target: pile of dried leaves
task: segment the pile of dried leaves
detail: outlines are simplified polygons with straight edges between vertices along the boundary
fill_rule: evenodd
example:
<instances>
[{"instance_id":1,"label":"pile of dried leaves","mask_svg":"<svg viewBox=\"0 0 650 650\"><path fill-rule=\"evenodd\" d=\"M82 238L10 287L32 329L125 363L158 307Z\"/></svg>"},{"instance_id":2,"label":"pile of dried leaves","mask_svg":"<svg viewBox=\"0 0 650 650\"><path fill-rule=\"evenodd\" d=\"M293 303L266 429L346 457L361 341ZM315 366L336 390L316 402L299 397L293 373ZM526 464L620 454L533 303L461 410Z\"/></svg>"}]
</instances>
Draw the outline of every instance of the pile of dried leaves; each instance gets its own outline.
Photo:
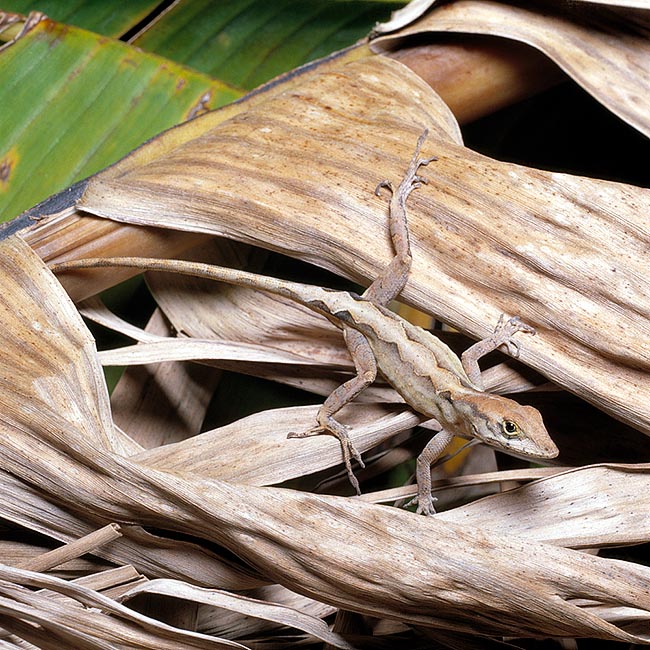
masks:
<instances>
[{"instance_id":1,"label":"pile of dried leaves","mask_svg":"<svg viewBox=\"0 0 650 650\"><path fill-rule=\"evenodd\" d=\"M407 639L414 646L476 647L475 637L589 637L633 643L650 643L650 569L630 558L613 559L588 550L644 544L650 540L650 465L596 461L644 460L650 426L648 253L650 249L650 192L640 187L503 163L464 148L455 115L430 86L401 61L417 56L402 38L419 33L418 47L440 32L482 33L521 41L536 47L609 109L643 133L650 132L648 13L640 2L529 8L480 0L457 0L415 17L416 1L366 43L268 84L243 100L166 132L118 163L13 221L0 244L2 287L0 298L0 466L3 563L0 567L0 643L3 647L148 648L284 647L298 643L342 648L387 646ZM493 452L473 448L460 476L435 481L449 508L429 519L386 504L414 494L414 485L373 492L372 480L416 456L427 436L409 434L424 423L381 381L341 414L369 466L358 473L365 495L352 499L342 474L340 446L328 436L289 441L286 434L313 427L317 405L267 409L207 431L201 426L224 369L326 395L353 371L339 331L328 321L285 299L187 277L148 273L147 283L157 307L145 329L125 321L107 308L97 294L126 278L126 271L97 270L54 276L46 264L96 255L175 256L258 270L261 249L281 252L367 286L391 257L386 200L372 193L379 180L399 181L422 129L430 130L425 152L439 159L427 168L428 184L408 199L414 265L402 300L475 338L490 333L501 313L518 314L538 331L521 343L519 365L496 364L486 375L491 390L512 393L542 409L567 467L498 470ZM136 342L100 353L80 313ZM109 397L101 365L129 367ZM47 545L15 535L24 529L68 544L46 553ZM449 98L456 114L472 115L473 96L463 102Z\"/></svg>"}]
</instances>

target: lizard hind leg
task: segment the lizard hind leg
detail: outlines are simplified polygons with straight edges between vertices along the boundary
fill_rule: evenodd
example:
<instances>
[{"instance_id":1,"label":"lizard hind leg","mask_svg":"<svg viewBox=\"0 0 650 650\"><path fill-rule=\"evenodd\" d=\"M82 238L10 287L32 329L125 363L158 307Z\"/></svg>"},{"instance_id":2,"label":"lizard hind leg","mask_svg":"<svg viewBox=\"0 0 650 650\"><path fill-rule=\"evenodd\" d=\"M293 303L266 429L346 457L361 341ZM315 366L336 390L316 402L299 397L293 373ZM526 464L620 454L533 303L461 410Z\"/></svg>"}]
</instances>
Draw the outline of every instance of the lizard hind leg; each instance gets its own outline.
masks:
<instances>
[{"instance_id":1,"label":"lizard hind leg","mask_svg":"<svg viewBox=\"0 0 650 650\"><path fill-rule=\"evenodd\" d=\"M375 358L369 343L363 334L346 326L344 332L345 340L355 365L356 375L352 378L336 388L327 398L319 410L317 416L317 424L307 431L298 433L290 433L287 438L301 438L324 434L331 434L339 440L348 477L357 494L361 494L359 483L352 469L352 459L356 460L363 469L365 466L360 453L356 448L350 437L347 427L334 418L335 414L353 399L375 380L377 373L377 366Z\"/></svg>"}]
</instances>

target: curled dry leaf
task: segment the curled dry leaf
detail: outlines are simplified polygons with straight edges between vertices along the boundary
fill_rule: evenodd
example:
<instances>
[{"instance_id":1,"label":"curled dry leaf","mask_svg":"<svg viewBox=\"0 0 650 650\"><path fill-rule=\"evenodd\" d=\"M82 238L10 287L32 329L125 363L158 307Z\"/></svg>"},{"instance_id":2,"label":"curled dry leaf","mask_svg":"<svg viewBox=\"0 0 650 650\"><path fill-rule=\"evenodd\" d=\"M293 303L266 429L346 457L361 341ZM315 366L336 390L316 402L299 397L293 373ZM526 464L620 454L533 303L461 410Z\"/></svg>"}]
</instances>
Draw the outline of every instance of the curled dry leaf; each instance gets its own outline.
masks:
<instances>
[{"instance_id":1,"label":"curled dry leaf","mask_svg":"<svg viewBox=\"0 0 650 650\"><path fill-rule=\"evenodd\" d=\"M497 36L521 41L538 49L548 56L574 80L616 115L650 137L650 111L645 100L650 82L650 43L647 26L636 22L633 15L622 14L615 19L611 14L599 12L595 7L581 8L574 12L541 11L539 6L527 8L488 0L458 0L435 8L418 21L409 25L403 30L374 42L373 47L379 49L390 45L392 39L418 34L433 33L466 33Z\"/></svg>"},{"instance_id":2,"label":"curled dry leaf","mask_svg":"<svg viewBox=\"0 0 650 650\"><path fill-rule=\"evenodd\" d=\"M392 13L390 20L384 23L378 23L373 31L376 34L384 34L393 32L409 25L425 14L429 8L435 4L435 0L412 0L406 6ZM584 12L590 9L591 5L598 4L612 7L616 7L645 9L649 8L647 0L573 0L572 5L577 6L584 5L580 8ZM538 12L541 14L542 5L538 7ZM548 2L546 4L552 7L554 3ZM476 20L477 25L480 20ZM456 31L464 31L460 29Z\"/></svg>"},{"instance_id":3,"label":"curled dry leaf","mask_svg":"<svg viewBox=\"0 0 650 650\"><path fill-rule=\"evenodd\" d=\"M65 646L91 650L113 647L128 647L172 650L182 647L202 650L236 648L245 650L246 646L239 643L189 631L182 631L136 612L110 598L84 586L43 574L0 565L0 619L2 627L41 648L55 650ZM68 598L53 598L51 592L64 595ZM83 616L79 615L79 604L85 605ZM38 588L46 591L34 592L26 587Z\"/></svg>"},{"instance_id":4,"label":"curled dry leaf","mask_svg":"<svg viewBox=\"0 0 650 650\"><path fill-rule=\"evenodd\" d=\"M214 430L203 433L172 445L167 445L143 452L132 458L149 467L169 471L179 471L252 485L271 485L341 464L341 454L339 442L330 436L316 436L305 439L287 440L288 433L310 430L316 420L317 405L263 411ZM363 452L419 424L422 418L408 410L368 404L355 404L342 411L344 420L350 427L349 434L357 449Z\"/></svg>"},{"instance_id":5,"label":"curled dry leaf","mask_svg":"<svg viewBox=\"0 0 650 650\"><path fill-rule=\"evenodd\" d=\"M416 20L432 6L436 0L411 0L406 6L392 12L390 19L386 22L377 24L373 31L378 34L391 32L407 25Z\"/></svg>"},{"instance_id":6,"label":"curled dry leaf","mask_svg":"<svg viewBox=\"0 0 650 650\"><path fill-rule=\"evenodd\" d=\"M521 536L574 548L586 548L643 543L650 538L650 464L633 465L598 465L570 470L535 482L517 489L487 497L483 503L476 502L439 514L441 520L477 526L501 534Z\"/></svg>"},{"instance_id":7,"label":"curled dry leaf","mask_svg":"<svg viewBox=\"0 0 650 650\"><path fill-rule=\"evenodd\" d=\"M158 594L191 601L214 607L224 608L248 616L262 618L302 630L321 640L338 648L352 650L353 646L337 633L330 631L327 625L320 619L283 605L264 601L222 591L212 590L194 587L178 581L164 580L155 580L135 587L121 598L122 602L143 593Z\"/></svg>"},{"instance_id":8,"label":"curled dry leaf","mask_svg":"<svg viewBox=\"0 0 650 650\"><path fill-rule=\"evenodd\" d=\"M633 186L531 169L486 158L461 146L450 114L431 89L399 63L377 56L318 69L285 87L280 84L236 109L205 123L214 126L193 140L176 128L89 181L78 205L87 211L121 221L222 235L286 253L369 283L391 257L386 221L386 198L375 196L372 191L381 178L399 179L424 126L432 131L423 153L439 157L426 171L429 183L409 198L409 221L414 263L403 299L464 331L480 337L490 334L501 313L519 315L538 330L521 345L520 359L557 383L640 430L650 432L650 387L647 382L648 313L650 304L644 281L650 237L644 216L650 208L650 192ZM195 136L203 117L190 127Z\"/></svg>"},{"instance_id":9,"label":"curled dry leaf","mask_svg":"<svg viewBox=\"0 0 650 650\"><path fill-rule=\"evenodd\" d=\"M183 439L200 431L208 407L220 375L212 369L204 365L173 362L161 363L157 360L155 364L125 369L111 395L114 422L145 448L149 448ZM124 325L137 340L155 340L170 337L172 333L160 310L156 309L147 323L146 330L134 327L115 317L98 300L93 311L94 317L105 321L110 328L114 321L118 320L118 331Z\"/></svg>"},{"instance_id":10,"label":"curled dry leaf","mask_svg":"<svg viewBox=\"0 0 650 650\"><path fill-rule=\"evenodd\" d=\"M626 632L622 621L608 621L605 617L617 615L617 607L635 608L636 624L650 615L649 569L627 562L608 560L514 535L506 536L350 499L303 494L290 490L236 485L187 473L157 471L122 455L119 450L100 444L85 433L89 423L68 416L70 412L48 395L34 391L44 372L31 358L51 345L57 350L59 363L43 367L67 395L83 369L96 368L92 347L79 344L80 318L39 259L20 239L12 238L0 243L0 262L6 270L5 289L13 299L13 310L5 312L0 338L4 353L0 359L3 390L0 394L0 467L71 512L90 512L97 521L141 524L179 532L221 544L267 577L295 591L345 609L422 625L486 634L514 635L591 636L637 643L647 638ZM101 417L106 390L97 371L95 390L86 392L86 412L91 423ZM36 318L42 323L41 336L26 350L21 344ZM28 614L15 608L7 611L15 627ZM1 576L35 585L34 578L12 572ZM60 584L50 582L46 588L63 589ZM601 612L591 606L606 603ZM101 424L110 431L110 420Z\"/></svg>"}]
</instances>

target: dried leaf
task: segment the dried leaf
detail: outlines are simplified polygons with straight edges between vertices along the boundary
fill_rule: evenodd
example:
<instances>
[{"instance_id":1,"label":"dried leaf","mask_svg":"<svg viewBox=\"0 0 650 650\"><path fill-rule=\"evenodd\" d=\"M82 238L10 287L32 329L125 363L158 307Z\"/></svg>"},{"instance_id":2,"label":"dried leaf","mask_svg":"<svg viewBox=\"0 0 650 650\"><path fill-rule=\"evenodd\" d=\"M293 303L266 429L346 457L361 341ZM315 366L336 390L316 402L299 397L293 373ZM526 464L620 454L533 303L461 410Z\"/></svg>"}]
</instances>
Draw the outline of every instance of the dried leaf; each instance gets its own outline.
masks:
<instances>
[{"instance_id":1,"label":"dried leaf","mask_svg":"<svg viewBox=\"0 0 650 650\"><path fill-rule=\"evenodd\" d=\"M29 641L34 641L42 648L62 648L62 643L71 647L108 650L117 646L171 650L179 647L203 649L218 648L247 648L242 644L189 631L182 631L140 614L95 591L74 583L41 574L0 565L0 622L3 628L15 633ZM24 587L33 587L50 590L68 597L67 599L51 598L45 593L32 592ZM79 616L79 603L85 605L84 616ZM43 637L43 630L52 636L47 642ZM24 621L35 623L40 627L25 626Z\"/></svg>"},{"instance_id":2,"label":"dried leaf","mask_svg":"<svg viewBox=\"0 0 650 650\"><path fill-rule=\"evenodd\" d=\"M481 485L487 485L495 483L527 482L538 478L555 475L569 468L553 467L536 467L514 470L487 471L476 474L467 474L460 476L454 476L432 481L432 491L437 492L461 487ZM354 497L360 500L372 503L388 503L414 496L417 492L417 485L408 485L369 493Z\"/></svg>"},{"instance_id":3,"label":"dried leaf","mask_svg":"<svg viewBox=\"0 0 650 650\"><path fill-rule=\"evenodd\" d=\"M393 12L389 21L377 24L372 32L375 34L386 34L408 26L422 16L435 4L435 0L412 0L406 6ZM634 8L648 9L647 0L574 0L573 5L584 5L599 4L608 6ZM475 23L479 24L478 19ZM552 3L547 3L552 6ZM464 31L459 29L459 32Z\"/></svg>"},{"instance_id":4,"label":"dried leaf","mask_svg":"<svg viewBox=\"0 0 650 650\"><path fill-rule=\"evenodd\" d=\"M317 618L286 606L221 591L198 588L181 582L168 580L154 580L136 587L122 597L122 602L142 593L150 593L169 596L194 602L235 611L248 616L257 617L276 622L299 629L335 647L350 650L354 647L335 632L331 632L326 624Z\"/></svg>"},{"instance_id":5,"label":"dried leaf","mask_svg":"<svg viewBox=\"0 0 650 650\"><path fill-rule=\"evenodd\" d=\"M240 287L217 285L212 281L171 273L147 273L147 282L157 303L176 330L194 338L243 342L267 347L273 350L282 350L301 357L310 363L351 368L352 362L338 329L323 317L295 302L281 297ZM259 249L256 258L252 256L250 247L225 240L216 239L182 256L194 260L218 265L255 270L260 261Z\"/></svg>"},{"instance_id":6,"label":"dried leaf","mask_svg":"<svg viewBox=\"0 0 650 650\"><path fill-rule=\"evenodd\" d=\"M99 296L95 296L87 299L77 305L80 313L87 318L107 328L140 342L149 342L158 341L165 337L158 333L147 331L128 322L109 310Z\"/></svg>"},{"instance_id":7,"label":"dried leaf","mask_svg":"<svg viewBox=\"0 0 650 650\"><path fill-rule=\"evenodd\" d=\"M439 160L426 171L430 183L409 198L409 218L414 264L403 299L464 331L480 337L490 334L501 313L518 314L539 332L522 343L520 358L549 378L617 418L650 433L650 388L645 380L649 356L647 314L650 304L644 283L649 236L645 215L650 207L650 191L626 185L537 170L491 160L458 145L439 100L420 80L396 63L377 56L320 71L282 93L279 89L192 141L180 129L166 133L148 154L145 148L90 181L80 203L86 210L119 220L207 232L260 244L369 282L391 257L386 226L386 202L371 194L376 182L386 176L397 181L412 153L413 144L424 125L434 131L424 153L437 155ZM145 165L139 163L181 139L184 144Z\"/></svg>"},{"instance_id":8,"label":"dried leaf","mask_svg":"<svg viewBox=\"0 0 650 650\"><path fill-rule=\"evenodd\" d=\"M486 498L486 502L475 502L438 515L441 520L474 526L507 535L523 536L568 547L585 548L646 543L650 538L650 464L632 465L597 465L569 470L534 482L520 488Z\"/></svg>"},{"instance_id":9,"label":"dried leaf","mask_svg":"<svg viewBox=\"0 0 650 650\"><path fill-rule=\"evenodd\" d=\"M262 582L252 570L227 562L214 553L193 543L177 540L170 540L146 531L138 526L124 525L120 527L123 537L108 545L94 550L97 556L117 564L132 564L145 574L151 577L182 579L200 585L240 590L258 587ZM97 519L91 507L77 513L53 503L40 492L5 472L0 472L0 493L4 496L0 501L0 516L25 528L64 542L69 542L88 534L97 528Z\"/></svg>"},{"instance_id":10,"label":"dried leaf","mask_svg":"<svg viewBox=\"0 0 650 650\"><path fill-rule=\"evenodd\" d=\"M405 26L417 19L429 9L434 4L436 0L412 0L406 6L395 11L391 15L390 20L376 25L373 31L378 34L392 32Z\"/></svg>"},{"instance_id":11,"label":"dried leaf","mask_svg":"<svg viewBox=\"0 0 650 650\"><path fill-rule=\"evenodd\" d=\"M622 14L615 21L609 13L601 14L594 8L583 8L578 12L565 14L542 11L537 7L524 7L485 0L458 0L435 9L416 23L397 33L386 37L389 44L391 39L417 34L434 33L484 34L518 40L539 49L606 107L638 130L650 136L650 110L643 99L650 84L650 43L646 28L641 24L636 25L631 15L626 22ZM381 49L381 42L374 41L373 47Z\"/></svg>"},{"instance_id":12,"label":"dried leaf","mask_svg":"<svg viewBox=\"0 0 650 650\"><path fill-rule=\"evenodd\" d=\"M221 341L214 338L175 337L156 335L131 325L106 309L99 299L84 301L80 306L81 314L109 328L138 340L140 344L132 346L125 346L99 352L99 358L102 365L137 365L175 360L239 360L245 362L296 365L312 365L336 369L347 369L351 367L351 362L337 363L330 361L319 362L309 357L278 350L267 346L231 341ZM175 292L174 308L178 309L189 306L198 308L200 313L210 312L210 305L201 300L196 302L189 296ZM195 314L192 319L200 322L200 317ZM204 323L207 331L212 323ZM165 282L167 289L175 287ZM300 312L305 313L305 309L301 307ZM259 295L253 291L248 294ZM329 330L338 333L336 329ZM184 327L179 330L187 331Z\"/></svg>"},{"instance_id":13,"label":"dried leaf","mask_svg":"<svg viewBox=\"0 0 650 650\"><path fill-rule=\"evenodd\" d=\"M239 360L263 363L304 365L314 365L304 358L286 353L273 352L264 347L237 343L226 343L221 341L174 338L108 350L99 353L99 359L102 364L107 366L138 365L165 361L202 360Z\"/></svg>"},{"instance_id":14,"label":"dried leaf","mask_svg":"<svg viewBox=\"0 0 650 650\"><path fill-rule=\"evenodd\" d=\"M29 318L29 329L24 331L21 339L12 340L12 347L4 351L8 359L22 356L26 369L35 379L27 385L19 408L27 413L37 401L46 400L60 405L59 417L78 424L89 439L99 446L117 450L128 454L138 449L128 437L122 435L112 426L108 396L105 390L103 373L97 360L94 341L71 303L60 304L60 286L45 268L31 267L32 272L40 274L43 285L43 295L37 297L29 292L29 287L17 282L7 286L0 297L0 312L4 322L8 322L20 303L25 318ZM16 245L16 239L3 246L0 267L3 276L13 275L22 261L22 247ZM14 383L14 376L9 369L0 379L1 386ZM63 371L71 374L75 381L61 384L58 374ZM91 407L88 398L89 393L97 396ZM65 323L68 337L60 335ZM23 355L26 348L30 350L30 355Z\"/></svg>"},{"instance_id":15,"label":"dried leaf","mask_svg":"<svg viewBox=\"0 0 650 650\"><path fill-rule=\"evenodd\" d=\"M121 590L123 594L129 589L147 581L145 577L137 572L134 567L127 565L109 569L77 578L73 582L78 585L101 592L106 595L115 599L115 592ZM15 567L18 568L26 568L24 567Z\"/></svg>"},{"instance_id":16,"label":"dried leaf","mask_svg":"<svg viewBox=\"0 0 650 650\"><path fill-rule=\"evenodd\" d=\"M302 494L294 491L238 485L197 477L194 473L156 471L131 460L86 436L84 424L61 416L61 405L36 393L27 405L23 397L39 379L41 370L31 360L32 350L18 350L15 341L22 341L43 304L68 303L68 309L56 308L59 348L65 356L55 377L63 387L76 381L76 366L86 367L93 350L74 344L80 323L63 291L49 278L40 258L14 237L0 244L0 258L16 260L5 282L15 300L13 312L6 314L0 338L4 354L0 359L3 390L0 394L0 467L72 511L92 511L95 518L121 522L135 521L161 529L174 530L223 545L272 580L303 594L346 609L409 623L484 634L513 635L588 636L634 642L646 641L646 637L626 632L617 607L635 609L635 624L650 615L650 596L647 591L650 569L627 562L609 560L520 537L502 535L350 499ZM6 610L13 627L7 628L7 615L0 622L4 628L15 630L25 616L54 629L57 623L41 613L11 604ZM62 592L69 586L4 569L1 577ZM107 389L97 386L102 395L87 393L88 418L95 421ZM72 590L74 597L112 611L97 595ZM24 592L4 583L3 594L16 600ZM44 339L52 338L51 329L44 329ZM36 312L27 314L25 304Z\"/></svg>"},{"instance_id":17,"label":"dried leaf","mask_svg":"<svg viewBox=\"0 0 650 650\"><path fill-rule=\"evenodd\" d=\"M143 452L132 458L149 467L166 471L177 471L253 485L269 485L279 483L337 465L342 462L340 443L332 436L316 436L305 439L287 440L288 433L306 431L314 424L318 407L310 406L262 411L220 428L197 435L187 440ZM342 410L342 416L349 427L350 438L362 453L419 424L422 418L408 410L365 404L355 404Z\"/></svg>"},{"instance_id":18,"label":"dried leaf","mask_svg":"<svg viewBox=\"0 0 650 650\"><path fill-rule=\"evenodd\" d=\"M148 448L177 441L199 432L219 378L218 373L204 365L172 362L125 369L111 395L111 403L114 421L142 446ZM156 309L145 330L131 327L131 332L136 331L144 335L145 340L171 334L169 326L160 311ZM104 313L114 316L104 309Z\"/></svg>"},{"instance_id":19,"label":"dried leaf","mask_svg":"<svg viewBox=\"0 0 650 650\"><path fill-rule=\"evenodd\" d=\"M235 612L229 612L206 607L199 607L199 618L197 630L230 638L250 638L254 635L267 632L276 629L282 626L267 619L254 619ZM336 613L336 608L302 596L279 585L265 585L247 593L251 597L297 609L302 612L321 619Z\"/></svg>"}]
</instances>

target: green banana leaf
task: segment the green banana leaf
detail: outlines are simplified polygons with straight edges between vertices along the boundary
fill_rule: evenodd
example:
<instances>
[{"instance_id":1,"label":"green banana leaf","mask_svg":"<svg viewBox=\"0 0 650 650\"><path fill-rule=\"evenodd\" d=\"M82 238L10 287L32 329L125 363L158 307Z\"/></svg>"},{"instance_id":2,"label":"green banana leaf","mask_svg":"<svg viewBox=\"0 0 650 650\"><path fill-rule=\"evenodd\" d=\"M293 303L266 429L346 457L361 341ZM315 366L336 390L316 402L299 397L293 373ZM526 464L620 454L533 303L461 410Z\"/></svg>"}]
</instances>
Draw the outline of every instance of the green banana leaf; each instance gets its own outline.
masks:
<instances>
[{"instance_id":1,"label":"green banana leaf","mask_svg":"<svg viewBox=\"0 0 650 650\"><path fill-rule=\"evenodd\" d=\"M183 121L209 106L225 104L239 96L238 92L222 83L154 55L141 52L129 45L48 20L43 20L0 54L1 66L0 78L3 112L0 139L0 212L3 220L9 219L60 189L107 166L144 141L173 124Z\"/></svg>"},{"instance_id":2,"label":"green banana leaf","mask_svg":"<svg viewBox=\"0 0 650 650\"><path fill-rule=\"evenodd\" d=\"M274 2L259 0L244 0L237 2L214 2L210 0L192 0L178 3L157 22L135 39L134 44L190 66L236 86L250 90L281 73L345 47L365 36L376 22L387 18L391 11L404 2L370 2L366 0L341 1L323 0L278 0Z\"/></svg>"},{"instance_id":3,"label":"green banana leaf","mask_svg":"<svg viewBox=\"0 0 650 650\"><path fill-rule=\"evenodd\" d=\"M0 123L0 220L6 221L54 193L106 167L155 134L203 112L232 102L253 86L309 60L354 42L395 7L395 2L283 2L268 10L269 3L242 1L225 3L181 2L158 20L148 12L158 3L111 3L48 2L4 2L2 10L42 11L103 32L95 33L45 18L14 40L20 25L12 24L3 33L0 13L0 43L7 41L0 51L0 104L3 108ZM108 37L128 33L138 25L141 35L134 46ZM197 65L202 72L183 64Z\"/></svg>"},{"instance_id":4,"label":"green banana leaf","mask_svg":"<svg viewBox=\"0 0 650 650\"><path fill-rule=\"evenodd\" d=\"M119 0L105 0L98 2L90 0L84 1L38 0L3 0L0 9L6 11L25 15L33 11L38 11L43 13L53 20L85 29L107 36L120 37L145 19L161 3L157 0L131 0L126 3Z\"/></svg>"}]
</instances>

